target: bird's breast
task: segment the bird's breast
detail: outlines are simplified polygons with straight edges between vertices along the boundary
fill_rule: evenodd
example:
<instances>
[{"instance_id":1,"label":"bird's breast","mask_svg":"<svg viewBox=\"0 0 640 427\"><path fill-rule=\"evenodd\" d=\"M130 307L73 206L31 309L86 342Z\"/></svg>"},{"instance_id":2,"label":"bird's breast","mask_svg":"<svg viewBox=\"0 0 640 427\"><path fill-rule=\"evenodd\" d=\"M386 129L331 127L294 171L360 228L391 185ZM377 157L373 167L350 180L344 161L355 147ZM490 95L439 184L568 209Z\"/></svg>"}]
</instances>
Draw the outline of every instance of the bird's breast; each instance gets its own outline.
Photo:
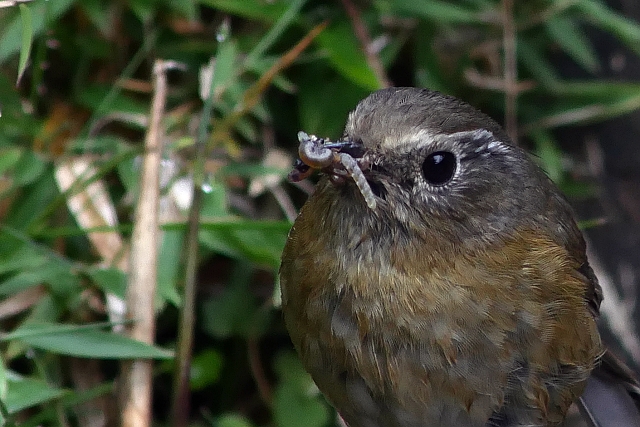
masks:
<instances>
[{"instance_id":1,"label":"bird's breast","mask_svg":"<svg viewBox=\"0 0 640 427\"><path fill-rule=\"evenodd\" d=\"M471 252L434 239L421 240L393 230L382 230L366 218L347 219L333 215L331 202L312 199L302 211L291 232L282 258L281 281L285 319L293 342L321 391L329 398L351 426L412 426L435 425L482 426L502 407L506 399L521 400L523 419L540 420L546 410L565 410L593 366L600 348L595 325L584 304L584 284L577 278L565 250L533 232ZM566 379L556 377L562 373L565 365L570 366Z\"/></svg>"}]
</instances>

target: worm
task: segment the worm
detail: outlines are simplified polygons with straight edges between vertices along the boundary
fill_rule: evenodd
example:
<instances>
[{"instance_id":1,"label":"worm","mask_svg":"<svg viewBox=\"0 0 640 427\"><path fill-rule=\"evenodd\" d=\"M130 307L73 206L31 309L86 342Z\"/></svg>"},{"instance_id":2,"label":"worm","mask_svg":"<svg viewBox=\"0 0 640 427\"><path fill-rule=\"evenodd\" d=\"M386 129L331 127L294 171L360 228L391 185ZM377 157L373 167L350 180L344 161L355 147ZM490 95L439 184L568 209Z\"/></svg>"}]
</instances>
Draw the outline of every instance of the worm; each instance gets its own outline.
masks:
<instances>
[{"instance_id":1,"label":"worm","mask_svg":"<svg viewBox=\"0 0 640 427\"><path fill-rule=\"evenodd\" d=\"M321 169L332 165L335 161L334 153L331 149L324 147L324 140L318 138L314 135L310 136L304 132L298 132L298 138L300 142L299 149L298 148L300 159L308 166L315 169Z\"/></svg>"},{"instance_id":2,"label":"worm","mask_svg":"<svg viewBox=\"0 0 640 427\"><path fill-rule=\"evenodd\" d=\"M341 163L353 179L360 192L364 198L367 205L370 209L375 210L377 206L375 196L365 176L357 162L351 155L344 153L339 153L340 163Z\"/></svg>"},{"instance_id":3,"label":"worm","mask_svg":"<svg viewBox=\"0 0 640 427\"><path fill-rule=\"evenodd\" d=\"M335 147L333 149L325 146L325 139L319 138L314 135L310 135L300 130L298 137L300 143L298 150L300 158L296 163L293 170L289 174L289 179L295 182L299 181L311 175L314 169L324 169L331 168L334 176L340 176L340 170L335 167L340 164L347 173L354 181L369 208L375 210L377 206L375 196L361 168L356 159L347 153L341 153L337 151Z\"/></svg>"}]
</instances>

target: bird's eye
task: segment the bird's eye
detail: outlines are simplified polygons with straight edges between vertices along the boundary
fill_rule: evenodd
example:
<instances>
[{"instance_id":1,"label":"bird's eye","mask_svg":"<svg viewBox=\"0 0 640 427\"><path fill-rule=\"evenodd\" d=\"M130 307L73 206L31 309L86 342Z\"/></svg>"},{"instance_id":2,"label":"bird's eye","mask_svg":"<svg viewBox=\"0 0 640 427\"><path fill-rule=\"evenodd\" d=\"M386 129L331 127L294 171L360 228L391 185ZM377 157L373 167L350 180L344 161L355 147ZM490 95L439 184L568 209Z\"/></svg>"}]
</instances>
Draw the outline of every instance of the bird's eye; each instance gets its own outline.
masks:
<instances>
[{"instance_id":1,"label":"bird's eye","mask_svg":"<svg viewBox=\"0 0 640 427\"><path fill-rule=\"evenodd\" d=\"M453 153L446 151L437 151L428 155L424 161L422 167L422 171L425 179L432 185L441 185L445 184L452 179L455 173L457 164L455 156Z\"/></svg>"}]
</instances>

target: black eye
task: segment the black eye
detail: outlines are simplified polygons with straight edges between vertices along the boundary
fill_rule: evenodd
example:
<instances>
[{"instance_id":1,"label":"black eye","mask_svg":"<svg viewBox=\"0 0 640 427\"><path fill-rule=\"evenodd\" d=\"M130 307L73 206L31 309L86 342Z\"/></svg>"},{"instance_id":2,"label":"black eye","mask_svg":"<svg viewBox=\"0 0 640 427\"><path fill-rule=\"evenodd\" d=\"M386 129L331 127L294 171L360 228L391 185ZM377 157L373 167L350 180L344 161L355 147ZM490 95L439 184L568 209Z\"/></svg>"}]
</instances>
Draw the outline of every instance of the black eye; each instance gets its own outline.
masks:
<instances>
[{"instance_id":1,"label":"black eye","mask_svg":"<svg viewBox=\"0 0 640 427\"><path fill-rule=\"evenodd\" d=\"M428 155L424 161L422 167L422 171L425 178L431 185L442 185L451 180L455 173L456 167L456 159L453 153L445 151L438 151Z\"/></svg>"}]
</instances>

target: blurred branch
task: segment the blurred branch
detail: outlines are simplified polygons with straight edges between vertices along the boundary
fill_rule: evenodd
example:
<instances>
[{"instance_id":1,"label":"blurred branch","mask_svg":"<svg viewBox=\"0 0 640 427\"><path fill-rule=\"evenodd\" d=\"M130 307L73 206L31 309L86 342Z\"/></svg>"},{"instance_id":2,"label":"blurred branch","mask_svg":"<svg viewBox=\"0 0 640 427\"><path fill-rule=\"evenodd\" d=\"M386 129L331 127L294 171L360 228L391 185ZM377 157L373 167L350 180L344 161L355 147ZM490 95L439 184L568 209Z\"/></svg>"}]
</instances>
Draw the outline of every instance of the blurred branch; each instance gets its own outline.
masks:
<instances>
[{"instance_id":1,"label":"blurred branch","mask_svg":"<svg viewBox=\"0 0 640 427\"><path fill-rule=\"evenodd\" d=\"M260 354L259 343L257 337L252 337L247 340L248 359L252 375L256 383L261 399L268 405L272 405L273 395L272 390L262 365Z\"/></svg>"},{"instance_id":2,"label":"blurred branch","mask_svg":"<svg viewBox=\"0 0 640 427\"><path fill-rule=\"evenodd\" d=\"M343 5L352 23L354 32L360 43L368 64L376 77L381 88L392 86L392 82L387 77L384 67L380 58L372 49L373 44L367 28L361 18L361 16L358 10L350 0L342 0Z\"/></svg>"},{"instance_id":3,"label":"blurred branch","mask_svg":"<svg viewBox=\"0 0 640 427\"><path fill-rule=\"evenodd\" d=\"M130 337L149 344L153 343L155 332L154 304L157 276L159 175L162 156L162 141L163 137L162 120L167 94L166 70L176 65L162 60L156 60L153 67L154 92L151 109L151 118L145 141L145 149L140 180L140 193L135 216L131 246L131 254L126 297L128 318L135 321L127 328ZM120 395L122 410L122 427L148 427L151 423L152 360L133 360L123 362L120 378L121 387Z\"/></svg>"}]
</instances>

